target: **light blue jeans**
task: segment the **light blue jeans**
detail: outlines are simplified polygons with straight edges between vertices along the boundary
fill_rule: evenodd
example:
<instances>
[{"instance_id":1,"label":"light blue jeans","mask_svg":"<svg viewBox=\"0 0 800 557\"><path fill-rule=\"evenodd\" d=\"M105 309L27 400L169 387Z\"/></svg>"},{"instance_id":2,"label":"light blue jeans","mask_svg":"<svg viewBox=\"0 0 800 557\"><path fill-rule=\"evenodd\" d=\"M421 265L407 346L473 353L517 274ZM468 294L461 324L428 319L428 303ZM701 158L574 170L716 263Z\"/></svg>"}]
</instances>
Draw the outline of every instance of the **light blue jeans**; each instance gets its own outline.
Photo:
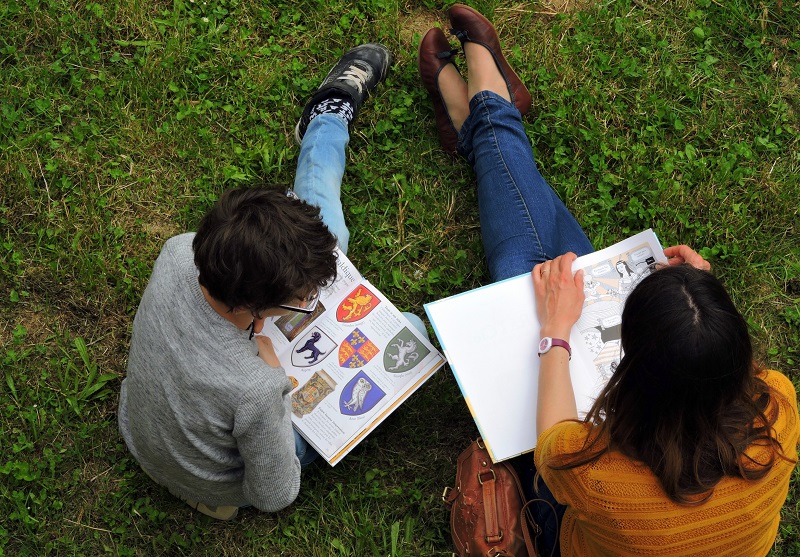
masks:
<instances>
[{"instance_id":1,"label":"light blue jeans","mask_svg":"<svg viewBox=\"0 0 800 557\"><path fill-rule=\"evenodd\" d=\"M531 272L533 265L571 251L580 256L592 252L593 248L580 226L539 172L529 140L524 130L520 114L514 105L493 92L483 91L475 95L470 102L470 114L459 132L459 150L470 162L476 174L478 186L478 203L482 240L492 281L496 281Z\"/></svg>"},{"instance_id":2,"label":"light blue jeans","mask_svg":"<svg viewBox=\"0 0 800 557\"><path fill-rule=\"evenodd\" d=\"M345 166L345 153L349 140L348 125L344 120L333 114L322 114L315 117L308 126L301 144L294 185L294 190L299 198L319 208L322 219L332 234L336 237L339 248L347 255L350 234L345 222L341 198L341 187ZM296 453L301 462L301 466L305 466L314 460L318 455L295 430L295 439ZM418 331L428 339L427 329L419 317L411 313L402 313Z\"/></svg>"}]
</instances>

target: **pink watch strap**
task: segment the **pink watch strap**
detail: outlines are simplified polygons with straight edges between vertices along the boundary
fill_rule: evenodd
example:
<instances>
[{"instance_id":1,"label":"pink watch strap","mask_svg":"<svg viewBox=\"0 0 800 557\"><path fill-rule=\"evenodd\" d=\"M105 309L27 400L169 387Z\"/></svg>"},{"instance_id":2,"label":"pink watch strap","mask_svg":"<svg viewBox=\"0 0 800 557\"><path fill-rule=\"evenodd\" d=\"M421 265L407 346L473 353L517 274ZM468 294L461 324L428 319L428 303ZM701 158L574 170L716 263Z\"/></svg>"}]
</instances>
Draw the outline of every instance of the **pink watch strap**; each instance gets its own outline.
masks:
<instances>
[{"instance_id":1,"label":"pink watch strap","mask_svg":"<svg viewBox=\"0 0 800 557\"><path fill-rule=\"evenodd\" d=\"M551 348L555 346L559 346L567 350L570 360L571 358L571 348L569 344L566 340L557 338L547 337L543 337L540 341L539 349L538 353L541 358L542 354L549 352Z\"/></svg>"}]
</instances>

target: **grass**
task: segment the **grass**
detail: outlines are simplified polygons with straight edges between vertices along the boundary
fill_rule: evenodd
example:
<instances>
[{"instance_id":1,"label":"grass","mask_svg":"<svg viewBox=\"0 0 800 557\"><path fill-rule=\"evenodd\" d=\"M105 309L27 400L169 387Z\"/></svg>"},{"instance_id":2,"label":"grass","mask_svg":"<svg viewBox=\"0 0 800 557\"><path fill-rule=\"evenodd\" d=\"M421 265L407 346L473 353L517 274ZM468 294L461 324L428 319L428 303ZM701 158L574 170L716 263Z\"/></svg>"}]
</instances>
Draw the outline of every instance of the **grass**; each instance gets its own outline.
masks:
<instances>
[{"instance_id":1,"label":"grass","mask_svg":"<svg viewBox=\"0 0 800 557\"><path fill-rule=\"evenodd\" d=\"M443 6L428 0L313 0L262 2L231 0L118 1L6 0L0 10L0 458L0 555L450 555L448 516L438 496L453 479L457 454L477 432L449 371L442 371L337 467L317 466L304 476L301 495L292 507L274 516L247 510L233 524L219 524L191 512L141 473L117 433L115 411L119 383L124 376L131 321L160 246L169 236L191 228L226 187L262 183L291 184L297 155L291 133L305 101L340 54L359 42L382 41L397 55L388 79L363 111L351 141L343 197L352 234L351 256L364 274L402 308L420 312L423 303L486 283L472 175L468 165L439 152L431 107L416 77L415 48L421 34L437 22L444 27ZM533 92L534 107L524 121L542 170L598 247L652 226L665 244L685 241L709 257L752 327L762 361L800 382L800 235L798 213L800 194L800 10L796 1L678 0L508 2L477 0L472 3L497 24L510 61ZM794 476L773 556L800 556L800 476Z\"/></svg>"}]
</instances>

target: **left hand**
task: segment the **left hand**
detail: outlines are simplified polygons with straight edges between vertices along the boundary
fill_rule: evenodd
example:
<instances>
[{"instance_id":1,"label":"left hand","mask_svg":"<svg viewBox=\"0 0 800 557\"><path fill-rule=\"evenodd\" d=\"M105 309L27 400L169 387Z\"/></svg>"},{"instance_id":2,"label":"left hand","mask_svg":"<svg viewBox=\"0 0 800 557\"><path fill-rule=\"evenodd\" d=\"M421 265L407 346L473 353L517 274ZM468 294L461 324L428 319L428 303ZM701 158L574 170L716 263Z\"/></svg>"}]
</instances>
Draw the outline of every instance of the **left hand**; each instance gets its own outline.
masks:
<instances>
[{"instance_id":1,"label":"left hand","mask_svg":"<svg viewBox=\"0 0 800 557\"><path fill-rule=\"evenodd\" d=\"M664 249L664 253L668 260L668 265L680 265L686 263L700 270L711 271L711 264L687 245L677 245L668 247Z\"/></svg>"},{"instance_id":2,"label":"left hand","mask_svg":"<svg viewBox=\"0 0 800 557\"><path fill-rule=\"evenodd\" d=\"M548 336L565 339L569 339L571 329L580 316L585 298L584 290L583 271L579 271L573 275L572 270L572 264L578 256L570 252L552 260L536 265L531 273L536 297L537 311L541 327L541 336Z\"/></svg>"}]
</instances>

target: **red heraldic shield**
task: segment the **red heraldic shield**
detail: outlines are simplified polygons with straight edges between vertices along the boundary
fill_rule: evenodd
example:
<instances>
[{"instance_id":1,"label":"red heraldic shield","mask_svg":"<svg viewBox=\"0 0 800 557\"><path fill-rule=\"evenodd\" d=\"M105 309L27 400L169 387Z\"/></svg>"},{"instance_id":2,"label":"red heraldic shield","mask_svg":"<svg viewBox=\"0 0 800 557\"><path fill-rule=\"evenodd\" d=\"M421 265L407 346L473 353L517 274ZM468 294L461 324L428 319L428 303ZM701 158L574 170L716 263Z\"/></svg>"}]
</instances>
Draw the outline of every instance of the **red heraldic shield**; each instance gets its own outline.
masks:
<instances>
[{"instance_id":1,"label":"red heraldic shield","mask_svg":"<svg viewBox=\"0 0 800 557\"><path fill-rule=\"evenodd\" d=\"M337 321L346 323L354 322L364 318L380 303L380 299L364 285L360 285L351 292L339 306L336 313Z\"/></svg>"}]
</instances>

